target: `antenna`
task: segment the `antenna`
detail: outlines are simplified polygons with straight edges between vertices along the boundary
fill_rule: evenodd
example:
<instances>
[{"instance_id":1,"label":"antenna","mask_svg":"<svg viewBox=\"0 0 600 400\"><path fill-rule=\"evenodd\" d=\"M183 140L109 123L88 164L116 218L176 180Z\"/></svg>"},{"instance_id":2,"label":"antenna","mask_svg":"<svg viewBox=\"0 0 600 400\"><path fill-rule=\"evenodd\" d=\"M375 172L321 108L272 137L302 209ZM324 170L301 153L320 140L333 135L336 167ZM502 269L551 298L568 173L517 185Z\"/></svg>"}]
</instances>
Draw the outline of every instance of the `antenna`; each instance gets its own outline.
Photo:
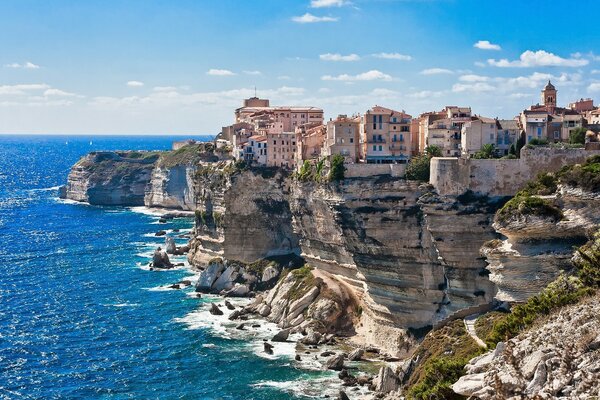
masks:
<instances>
[{"instance_id":1,"label":"antenna","mask_svg":"<svg viewBox=\"0 0 600 400\"><path fill-rule=\"evenodd\" d=\"M254 97L256 98L257 97L257 93L256 86L254 87L255 95Z\"/></svg>"}]
</instances>

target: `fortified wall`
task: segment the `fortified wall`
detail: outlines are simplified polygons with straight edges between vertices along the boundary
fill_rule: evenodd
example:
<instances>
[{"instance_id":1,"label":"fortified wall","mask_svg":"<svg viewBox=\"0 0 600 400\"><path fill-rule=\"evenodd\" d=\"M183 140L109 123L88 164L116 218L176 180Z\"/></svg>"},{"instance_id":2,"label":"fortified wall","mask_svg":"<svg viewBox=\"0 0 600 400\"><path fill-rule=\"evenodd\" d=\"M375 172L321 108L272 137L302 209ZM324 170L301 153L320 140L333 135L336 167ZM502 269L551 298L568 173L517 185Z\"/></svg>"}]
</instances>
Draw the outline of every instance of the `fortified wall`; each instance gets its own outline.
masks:
<instances>
[{"instance_id":1,"label":"fortified wall","mask_svg":"<svg viewBox=\"0 0 600 400\"><path fill-rule=\"evenodd\" d=\"M470 159L443 157L431 159L430 176L430 182L441 195L459 195L468 190L481 194L492 196L512 196L522 188L526 182L534 178L541 172L556 172L566 165L582 163L590 156L600 155L600 150L588 150L580 148L559 148L538 146L533 148L524 147L521 151L519 159Z\"/></svg>"}]
</instances>

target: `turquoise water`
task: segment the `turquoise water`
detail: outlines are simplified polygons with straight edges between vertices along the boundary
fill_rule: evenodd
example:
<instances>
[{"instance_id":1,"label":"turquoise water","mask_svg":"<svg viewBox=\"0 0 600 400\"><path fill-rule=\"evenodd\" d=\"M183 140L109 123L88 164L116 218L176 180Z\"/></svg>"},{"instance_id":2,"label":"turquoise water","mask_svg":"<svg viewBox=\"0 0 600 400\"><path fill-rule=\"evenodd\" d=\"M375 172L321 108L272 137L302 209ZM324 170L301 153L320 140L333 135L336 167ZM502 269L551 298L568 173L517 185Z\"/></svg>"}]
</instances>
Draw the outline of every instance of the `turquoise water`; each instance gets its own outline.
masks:
<instances>
[{"instance_id":1,"label":"turquoise water","mask_svg":"<svg viewBox=\"0 0 600 400\"><path fill-rule=\"evenodd\" d=\"M163 240L151 236L158 229L189 229L193 225L191 219L177 219L165 225L157 225L157 217L125 208L82 205L57 200L57 186L65 183L69 169L81 156L92 150L139 149L169 149L172 137L114 137L0 136L0 399L147 399L281 399L296 398L307 391L319 395L327 384L322 373L298 369L288 355L265 360L260 354L261 343L230 337L202 310L205 303L216 299L194 297L190 290L163 290L163 286L171 284L191 275L187 268L163 272L150 271L145 268L153 248ZM306 388L307 379L312 379L313 389Z\"/></svg>"}]
</instances>

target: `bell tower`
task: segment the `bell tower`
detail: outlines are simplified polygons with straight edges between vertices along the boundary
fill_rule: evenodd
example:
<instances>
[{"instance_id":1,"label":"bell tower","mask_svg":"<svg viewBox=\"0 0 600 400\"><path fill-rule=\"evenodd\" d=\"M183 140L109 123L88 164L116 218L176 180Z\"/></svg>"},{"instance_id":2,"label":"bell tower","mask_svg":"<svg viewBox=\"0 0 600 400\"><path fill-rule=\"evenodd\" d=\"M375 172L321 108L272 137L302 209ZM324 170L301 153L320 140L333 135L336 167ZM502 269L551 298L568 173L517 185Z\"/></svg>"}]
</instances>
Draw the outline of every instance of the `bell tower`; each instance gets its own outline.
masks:
<instances>
[{"instance_id":1,"label":"bell tower","mask_svg":"<svg viewBox=\"0 0 600 400\"><path fill-rule=\"evenodd\" d=\"M546 110L550 113L554 113L556 107L557 101L557 91L555 87L551 84L550 79L547 84L541 92L541 96L542 104L546 106Z\"/></svg>"}]
</instances>

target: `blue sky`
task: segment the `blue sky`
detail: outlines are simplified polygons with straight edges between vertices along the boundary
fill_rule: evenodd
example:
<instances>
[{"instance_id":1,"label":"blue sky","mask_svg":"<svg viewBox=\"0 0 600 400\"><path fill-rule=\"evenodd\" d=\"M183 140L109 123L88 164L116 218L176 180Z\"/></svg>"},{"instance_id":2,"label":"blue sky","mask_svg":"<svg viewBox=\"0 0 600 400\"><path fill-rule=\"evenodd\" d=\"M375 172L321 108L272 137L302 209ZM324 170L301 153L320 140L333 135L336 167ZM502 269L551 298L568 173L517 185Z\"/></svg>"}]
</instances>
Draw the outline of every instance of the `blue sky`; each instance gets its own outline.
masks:
<instances>
[{"instance_id":1,"label":"blue sky","mask_svg":"<svg viewBox=\"0 0 600 400\"><path fill-rule=\"evenodd\" d=\"M189 134L214 133L233 120L233 109L257 89L259 96L271 98L273 104L318 106L324 108L327 117L364 111L375 103L416 114L450 105L470 105L475 113L491 117L511 118L522 109L538 101L540 89L550 77L559 91L558 100L562 106L581 97L591 97L600 102L600 44L591 13L597 6L597 1L567 1L367 0L255 0L251 1L157 0L87 1L1 0L0 13L0 133L76 133Z\"/></svg>"}]
</instances>

